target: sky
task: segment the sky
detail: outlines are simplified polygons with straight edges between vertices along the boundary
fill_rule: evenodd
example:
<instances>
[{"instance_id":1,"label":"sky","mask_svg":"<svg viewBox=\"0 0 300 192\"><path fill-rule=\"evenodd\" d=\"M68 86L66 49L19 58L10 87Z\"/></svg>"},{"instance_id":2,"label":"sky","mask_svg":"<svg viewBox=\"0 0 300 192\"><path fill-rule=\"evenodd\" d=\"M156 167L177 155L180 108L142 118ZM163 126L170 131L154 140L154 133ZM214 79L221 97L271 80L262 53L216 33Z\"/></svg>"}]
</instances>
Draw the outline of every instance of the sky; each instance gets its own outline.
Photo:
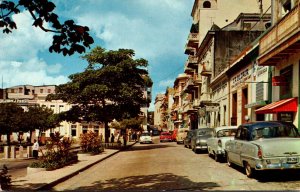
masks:
<instances>
[{"instance_id":1,"label":"sky","mask_svg":"<svg viewBox=\"0 0 300 192\"><path fill-rule=\"evenodd\" d=\"M52 0L56 5L55 13L58 14L61 20L73 19L75 23L89 27L90 33L95 41L91 49L97 46L101 46L107 50L116 50L120 48L134 49L136 58L143 58L149 61L148 71L154 83L152 89L152 101L149 110L153 112L155 97L158 93L165 93L167 86L172 87L175 79L183 70L187 57L184 53L184 49L192 22L191 12L194 0L78 0L74 1L68 0ZM19 14L12 16L17 25L18 29L9 34L0 33L1 42L0 45L0 74L2 78L2 87L5 88L20 85L57 85L65 83L69 81L69 75L83 71L87 65L86 61L80 58L80 53L65 57L61 54L51 53L48 50L51 44L53 34L44 32L39 29L32 26L33 21L28 12L24 11Z\"/></svg>"}]
</instances>

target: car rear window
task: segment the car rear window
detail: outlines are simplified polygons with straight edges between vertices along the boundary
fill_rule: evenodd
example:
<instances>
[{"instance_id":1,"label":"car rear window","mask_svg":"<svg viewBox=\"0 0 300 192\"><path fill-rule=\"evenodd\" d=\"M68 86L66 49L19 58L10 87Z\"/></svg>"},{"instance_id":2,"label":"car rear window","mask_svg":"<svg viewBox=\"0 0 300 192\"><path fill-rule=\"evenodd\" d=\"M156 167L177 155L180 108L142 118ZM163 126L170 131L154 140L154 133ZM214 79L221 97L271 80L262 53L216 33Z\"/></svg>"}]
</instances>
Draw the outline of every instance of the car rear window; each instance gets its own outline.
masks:
<instances>
[{"instance_id":1,"label":"car rear window","mask_svg":"<svg viewBox=\"0 0 300 192\"><path fill-rule=\"evenodd\" d=\"M199 130L198 132L198 136L203 136L207 135L208 136L212 135L212 130Z\"/></svg>"},{"instance_id":2,"label":"car rear window","mask_svg":"<svg viewBox=\"0 0 300 192\"><path fill-rule=\"evenodd\" d=\"M255 140L261 138L267 138L284 137L299 137L299 134L296 129L292 126L275 126L273 127L264 127L253 130L252 134L253 140Z\"/></svg>"},{"instance_id":3,"label":"car rear window","mask_svg":"<svg viewBox=\"0 0 300 192\"><path fill-rule=\"evenodd\" d=\"M235 136L236 132L236 129L222 129L224 130L219 130L217 133L217 137L226 137Z\"/></svg>"},{"instance_id":4,"label":"car rear window","mask_svg":"<svg viewBox=\"0 0 300 192\"><path fill-rule=\"evenodd\" d=\"M162 135L171 135L171 133L162 133Z\"/></svg>"}]
</instances>

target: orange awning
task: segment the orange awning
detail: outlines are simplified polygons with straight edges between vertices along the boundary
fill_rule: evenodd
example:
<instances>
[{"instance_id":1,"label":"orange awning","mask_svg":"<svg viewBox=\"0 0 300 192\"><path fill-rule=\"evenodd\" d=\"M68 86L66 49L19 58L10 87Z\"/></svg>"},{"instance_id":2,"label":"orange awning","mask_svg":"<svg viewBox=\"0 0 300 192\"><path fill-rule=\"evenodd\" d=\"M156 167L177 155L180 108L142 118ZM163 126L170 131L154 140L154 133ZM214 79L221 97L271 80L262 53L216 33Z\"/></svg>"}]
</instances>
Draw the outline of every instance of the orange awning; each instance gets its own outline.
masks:
<instances>
[{"instance_id":1,"label":"orange awning","mask_svg":"<svg viewBox=\"0 0 300 192\"><path fill-rule=\"evenodd\" d=\"M297 112L297 102L298 98L297 97L295 98L290 98L274 102L258 109L254 111L256 112L254 113L261 114L271 113L288 112Z\"/></svg>"}]
</instances>

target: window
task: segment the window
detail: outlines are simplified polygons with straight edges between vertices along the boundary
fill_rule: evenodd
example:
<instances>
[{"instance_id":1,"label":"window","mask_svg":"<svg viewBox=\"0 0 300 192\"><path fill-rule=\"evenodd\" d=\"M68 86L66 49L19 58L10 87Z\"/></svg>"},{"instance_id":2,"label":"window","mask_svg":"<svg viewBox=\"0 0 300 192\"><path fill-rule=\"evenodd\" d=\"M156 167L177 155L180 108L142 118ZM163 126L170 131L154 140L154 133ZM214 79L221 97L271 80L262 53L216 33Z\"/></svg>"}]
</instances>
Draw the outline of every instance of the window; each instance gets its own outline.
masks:
<instances>
[{"instance_id":1,"label":"window","mask_svg":"<svg viewBox=\"0 0 300 192\"><path fill-rule=\"evenodd\" d=\"M48 93L51 93L51 89L48 89Z\"/></svg>"},{"instance_id":2,"label":"window","mask_svg":"<svg viewBox=\"0 0 300 192\"><path fill-rule=\"evenodd\" d=\"M54 109L55 105L50 105L51 109L53 107Z\"/></svg>"},{"instance_id":3,"label":"window","mask_svg":"<svg viewBox=\"0 0 300 192\"><path fill-rule=\"evenodd\" d=\"M203 6L203 8L211 8L211 3L208 1L204 1Z\"/></svg>"},{"instance_id":4,"label":"window","mask_svg":"<svg viewBox=\"0 0 300 192\"><path fill-rule=\"evenodd\" d=\"M23 88L19 88L19 93L23 93Z\"/></svg>"},{"instance_id":5,"label":"window","mask_svg":"<svg viewBox=\"0 0 300 192\"><path fill-rule=\"evenodd\" d=\"M40 93L43 93L43 89L40 89Z\"/></svg>"},{"instance_id":6,"label":"window","mask_svg":"<svg viewBox=\"0 0 300 192\"><path fill-rule=\"evenodd\" d=\"M77 126L75 125L71 125L71 129L76 129Z\"/></svg>"},{"instance_id":7,"label":"window","mask_svg":"<svg viewBox=\"0 0 300 192\"><path fill-rule=\"evenodd\" d=\"M88 128L89 127L85 125L83 126L82 127L82 132L83 134L87 133Z\"/></svg>"},{"instance_id":8,"label":"window","mask_svg":"<svg viewBox=\"0 0 300 192\"><path fill-rule=\"evenodd\" d=\"M71 132L72 137L76 137L77 133L76 129L72 129Z\"/></svg>"},{"instance_id":9,"label":"window","mask_svg":"<svg viewBox=\"0 0 300 192\"><path fill-rule=\"evenodd\" d=\"M14 89L11 89L11 93L14 93L15 92Z\"/></svg>"},{"instance_id":10,"label":"window","mask_svg":"<svg viewBox=\"0 0 300 192\"><path fill-rule=\"evenodd\" d=\"M285 68L280 71L280 76L284 77L285 79L286 84L281 86L280 87L280 99L285 99L290 98L292 97L293 83L293 65L292 65Z\"/></svg>"}]
</instances>

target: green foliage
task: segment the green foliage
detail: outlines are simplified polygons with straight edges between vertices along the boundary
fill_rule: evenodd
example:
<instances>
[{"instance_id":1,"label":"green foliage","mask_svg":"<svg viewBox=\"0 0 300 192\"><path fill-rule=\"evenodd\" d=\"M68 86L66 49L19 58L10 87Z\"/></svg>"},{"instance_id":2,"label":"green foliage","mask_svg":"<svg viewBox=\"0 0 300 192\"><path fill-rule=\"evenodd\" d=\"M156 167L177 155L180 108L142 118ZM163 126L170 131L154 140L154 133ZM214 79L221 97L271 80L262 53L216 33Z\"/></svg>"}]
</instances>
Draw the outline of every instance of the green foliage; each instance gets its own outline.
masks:
<instances>
[{"instance_id":1,"label":"green foliage","mask_svg":"<svg viewBox=\"0 0 300 192\"><path fill-rule=\"evenodd\" d=\"M128 119L123 119L123 120L119 122L121 130L122 129L133 129L137 131L141 130L142 129L141 125L143 121L142 119L138 118L132 118Z\"/></svg>"},{"instance_id":2,"label":"green foliage","mask_svg":"<svg viewBox=\"0 0 300 192\"><path fill-rule=\"evenodd\" d=\"M1 188L2 190L6 190L10 187L11 183L11 177L12 176L8 175L8 169L6 165L5 166L4 164L2 169L0 169L0 180Z\"/></svg>"},{"instance_id":3,"label":"green foliage","mask_svg":"<svg viewBox=\"0 0 300 192\"><path fill-rule=\"evenodd\" d=\"M20 129L22 122L22 118L21 118L24 112L22 108L15 103L0 103L0 134L6 134L8 139L7 140L7 144L10 145L10 134L13 132L18 132Z\"/></svg>"},{"instance_id":4,"label":"green foliage","mask_svg":"<svg viewBox=\"0 0 300 192\"><path fill-rule=\"evenodd\" d=\"M107 51L100 47L96 47L89 53L83 56L82 58L87 60L89 64L86 70L80 73L77 73L70 76L71 81L65 84L59 85L56 90L56 94L47 96L47 100L61 99L68 103L75 104L70 111L64 113L63 116L64 120L71 121L81 120L88 121L100 121L105 123L106 135L108 132L108 128L107 123L112 121L114 119L119 120L137 117L140 112L140 107L148 102L143 95L144 88L151 85L152 86L151 80L146 69L148 62L144 59L134 59L134 51L130 49L120 49L116 51ZM104 137L108 141L109 134Z\"/></svg>"},{"instance_id":5,"label":"green foliage","mask_svg":"<svg viewBox=\"0 0 300 192\"><path fill-rule=\"evenodd\" d=\"M90 131L86 133L80 135L80 144L82 152L86 153L90 153L97 154L102 152L102 148L101 139L99 135L97 135L97 133Z\"/></svg>"},{"instance_id":6,"label":"green foliage","mask_svg":"<svg viewBox=\"0 0 300 192\"><path fill-rule=\"evenodd\" d=\"M60 136L60 132L55 132L52 136L51 134L51 139L47 142L46 147L46 153L42 152L42 156L39 161L31 163L29 167L38 168L45 168L49 170L57 169L63 167L71 162L77 161L77 155L74 153L70 152L70 149L73 142L71 139L64 137Z\"/></svg>"},{"instance_id":7,"label":"green foliage","mask_svg":"<svg viewBox=\"0 0 300 192\"><path fill-rule=\"evenodd\" d=\"M49 0L8 0L4 1L0 1L0 9L1 13L0 18L0 28L3 28L3 33L11 33L12 31L17 29L17 24L13 20L13 15L20 13L20 10L24 9L28 11L31 15L34 21L32 26L38 27L46 32L51 32L55 33L52 44L49 49L50 53L51 52L63 53L64 56L73 54L76 52L81 53L85 52L85 47L90 48L90 45L94 43L93 38L88 34L89 29L88 27L75 24L73 20L68 20L62 23L60 21L58 15L53 12L56 6ZM45 28L45 23L48 23L49 29Z\"/></svg>"}]
</instances>

